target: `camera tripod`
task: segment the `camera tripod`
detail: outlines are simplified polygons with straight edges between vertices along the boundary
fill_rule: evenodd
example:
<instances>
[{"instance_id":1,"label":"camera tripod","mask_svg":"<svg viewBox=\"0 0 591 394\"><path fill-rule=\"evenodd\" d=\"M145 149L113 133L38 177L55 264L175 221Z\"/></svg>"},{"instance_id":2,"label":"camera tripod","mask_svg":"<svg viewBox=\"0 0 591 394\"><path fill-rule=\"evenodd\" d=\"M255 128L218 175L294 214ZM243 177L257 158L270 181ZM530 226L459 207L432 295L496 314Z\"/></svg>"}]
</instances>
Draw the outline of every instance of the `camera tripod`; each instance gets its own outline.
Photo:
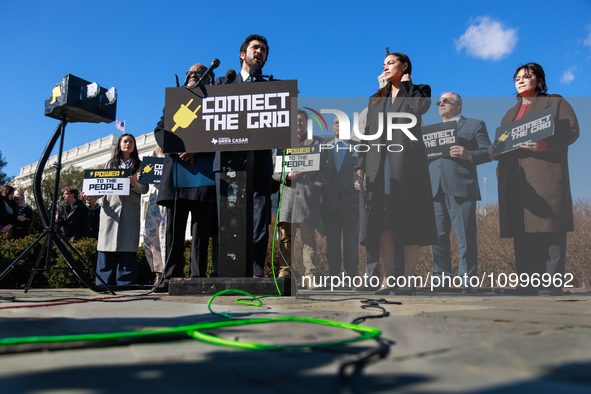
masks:
<instances>
[{"instance_id":1,"label":"camera tripod","mask_svg":"<svg viewBox=\"0 0 591 394\"><path fill-rule=\"evenodd\" d=\"M39 242L44 242L24 291L28 292L37 270L51 270L51 248L54 244L70 269L88 288L96 292L108 291L115 296L115 293L71 244L66 238L62 237L55 227L55 216L57 208L57 199L59 186L65 129L68 122L62 118L46 147L36 169L33 182L34 195L41 220L44 226L44 230L28 248L13 261L0 275L0 281L27 255L28 255ZM57 142L58 138L60 139L59 151L56 163L54 165L56 172L51 212L51 216L48 216L43 199L41 188L41 183L43 171L51 153ZM103 286L97 286L88 272L92 273ZM44 268L39 268L44 253L45 251L45 264Z\"/></svg>"}]
</instances>

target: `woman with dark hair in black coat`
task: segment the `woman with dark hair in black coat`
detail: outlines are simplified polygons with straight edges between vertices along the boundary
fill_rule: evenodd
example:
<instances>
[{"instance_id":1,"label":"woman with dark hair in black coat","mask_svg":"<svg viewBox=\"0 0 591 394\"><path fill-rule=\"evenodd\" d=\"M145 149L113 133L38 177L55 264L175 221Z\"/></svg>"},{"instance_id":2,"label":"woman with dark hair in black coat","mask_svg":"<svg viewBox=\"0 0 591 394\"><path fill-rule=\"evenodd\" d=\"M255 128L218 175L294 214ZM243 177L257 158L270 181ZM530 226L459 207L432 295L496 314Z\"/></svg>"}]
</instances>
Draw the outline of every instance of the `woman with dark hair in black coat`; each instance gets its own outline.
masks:
<instances>
[{"instance_id":1,"label":"woman with dark hair in black coat","mask_svg":"<svg viewBox=\"0 0 591 394\"><path fill-rule=\"evenodd\" d=\"M360 152L356 167L361 178L365 172L367 187L367 197L369 204L369 215L367 223L367 242L378 242L383 266L383 279L381 288L376 294L380 295L387 294L397 285L402 288L395 292L401 295L414 295L416 284L409 279L414 275L420 247L437 243L436 229L427 160L421 132L421 115L427 112L430 106L431 88L427 85L413 85L411 78L412 66L409 58L405 54L388 52L383 64L384 76L388 83L369 99L365 136L380 134L379 144L373 144L368 152ZM393 272L395 248L404 248L405 276L406 280L395 282ZM393 113L414 116L416 123L412 123L407 126L407 132L397 129L393 129L390 140L386 131L388 123L409 123L407 119L399 119Z\"/></svg>"}]
</instances>

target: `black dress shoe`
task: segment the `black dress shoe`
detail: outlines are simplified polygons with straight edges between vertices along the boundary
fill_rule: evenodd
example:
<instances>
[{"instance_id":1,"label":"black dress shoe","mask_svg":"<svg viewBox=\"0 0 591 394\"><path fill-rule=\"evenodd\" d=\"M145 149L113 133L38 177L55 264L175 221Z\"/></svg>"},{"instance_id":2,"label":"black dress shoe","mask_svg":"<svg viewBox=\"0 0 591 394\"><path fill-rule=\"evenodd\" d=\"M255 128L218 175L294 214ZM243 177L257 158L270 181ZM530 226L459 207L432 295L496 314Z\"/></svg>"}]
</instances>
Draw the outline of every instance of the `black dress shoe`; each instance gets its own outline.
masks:
<instances>
[{"instance_id":1,"label":"black dress shoe","mask_svg":"<svg viewBox=\"0 0 591 394\"><path fill-rule=\"evenodd\" d=\"M408 289L398 289L395 291L395 295L416 295L416 287L412 287Z\"/></svg>"}]
</instances>

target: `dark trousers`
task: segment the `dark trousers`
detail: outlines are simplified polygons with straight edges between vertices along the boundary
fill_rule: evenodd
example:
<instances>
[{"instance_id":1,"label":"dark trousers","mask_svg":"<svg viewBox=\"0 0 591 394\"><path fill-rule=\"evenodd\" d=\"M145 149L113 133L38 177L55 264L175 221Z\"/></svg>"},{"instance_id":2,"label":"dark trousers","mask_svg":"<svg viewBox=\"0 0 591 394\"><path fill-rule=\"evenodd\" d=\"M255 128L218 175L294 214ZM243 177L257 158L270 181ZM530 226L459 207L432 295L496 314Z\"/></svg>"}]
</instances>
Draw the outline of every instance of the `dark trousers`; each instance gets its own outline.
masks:
<instances>
[{"instance_id":1,"label":"dark trousers","mask_svg":"<svg viewBox=\"0 0 591 394\"><path fill-rule=\"evenodd\" d=\"M270 174L255 174L254 181L253 208L253 275L258 276L263 276L268 246L269 232L269 227L271 220L271 199L272 179Z\"/></svg>"},{"instance_id":2,"label":"dark trousers","mask_svg":"<svg viewBox=\"0 0 591 394\"><path fill-rule=\"evenodd\" d=\"M359 208L350 206L344 198L340 192L335 212L328 214L323 214L323 219L326 232L326 254L330 276L337 276L341 271L341 263L343 263L345 273L349 276L357 276L359 273L358 267L359 263ZM341 236L342 234L343 252L343 256L341 253Z\"/></svg>"},{"instance_id":3,"label":"dark trousers","mask_svg":"<svg viewBox=\"0 0 591 394\"><path fill-rule=\"evenodd\" d=\"M478 255L477 247L476 208L477 204L475 200L447 195L440 190L434 200L434 207L437 230L438 244L430 246L434 263L434 275L441 277L443 273L447 276L452 276L452 269L450 235L452 225L456 235L458 246L459 259L458 276L462 277L466 275L469 277L476 275Z\"/></svg>"},{"instance_id":4,"label":"dark trousers","mask_svg":"<svg viewBox=\"0 0 591 394\"><path fill-rule=\"evenodd\" d=\"M166 238L167 252L166 263L163 275L163 282L166 283L172 278L177 277L184 277L184 247L186 226L189 213L191 213L191 261L190 266L191 268L190 277L205 277L208 263L208 252L209 238L215 234L215 224L217 220L216 208L216 204L212 202L186 201L177 201L176 208L167 208L167 229Z\"/></svg>"},{"instance_id":5,"label":"dark trousers","mask_svg":"<svg viewBox=\"0 0 591 394\"><path fill-rule=\"evenodd\" d=\"M567 237L566 233L519 233L514 238L514 247L517 273L520 274L524 273L529 275L531 281L531 275L535 273L540 275L547 273L551 275L558 274L564 275L565 271L565 266L566 244Z\"/></svg>"},{"instance_id":6,"label":"dark trousers","mask_svg":"<svg viewBox=\"0 0 591 394\"><path fill-rule=\"evenodd\" d=\"M109 285L130 285L136 283L137 271L137 267L136 252L103 252L99 251L98 255L96 271L99 276ZM102 285L102 283L97 279L94 280L97 285Z\"/></svg>"}]
</instances>

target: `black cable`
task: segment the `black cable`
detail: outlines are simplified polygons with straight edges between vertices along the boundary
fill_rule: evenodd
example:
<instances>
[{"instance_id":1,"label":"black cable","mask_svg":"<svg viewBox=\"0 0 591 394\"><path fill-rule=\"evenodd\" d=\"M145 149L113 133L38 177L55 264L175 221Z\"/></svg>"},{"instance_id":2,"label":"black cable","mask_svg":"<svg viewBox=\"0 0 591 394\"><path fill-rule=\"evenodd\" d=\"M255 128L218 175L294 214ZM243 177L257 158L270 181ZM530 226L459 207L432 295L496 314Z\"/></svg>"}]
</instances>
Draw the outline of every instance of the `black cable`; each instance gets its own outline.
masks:
<instances>
[{"instance_id":1,"label":"black cable","mask_svg":"<svg viewBox=\"0 0 591 394\"><path fill-rule=\"evenodd\" d=\"M342 363L339 369L338 382L338 390L340 394L349 394L353 393L352 384L353 377L359 376L366 365L384 358L389 354L390 346L396 342L379 337L373 339L377 342L377 347L371 348L358 354L358 358L354 360ZM381 310L382 313L378 315L367 315L359 317L353 320L351 324L358 324L368 319L388 317L391 314L378 304L392 304L401 305L401 302L393 302L389 301L383 299L364 299L360 302L365 305L361 305L362 310L372 308Z\"/></svg>"},{"instance_id":2,"label":"black cable","mask_svg":"<svg viewBox=\"0 0 591 394\"><path fill-rule=\"evenodd\" d=\"M319 299L310 297L302 298L304 300L316 301L335 302L342 301L357 300L361 300L362 303L367 303L376 302L388 304L394 304L398 305L402 304L401 302L387 301L386 300L382 298L378 299L369 299L366 297L352 297L348 298L332 299Z\"/></svg>"},{"instance_id":3,"label":"black cable","mask_svg":"<svg viewBox=\"0 0 591 394\"><path fill-rule=\"evenodd\" d=\"M359 353L358 359L342 363L339 369L338 380L338 392L341 394L350 394L354 392L352 388L352 382L353 378L360 375L363 369L368 364L383 359L389 354L390 346L391 345L395 344L395 342L378 337L373 339L377 342L378 346Z\"/></svg>"},{"instance_id":4,"label":"black cable","mask_svg":"<svg viewBox=\"0 0 591 394\"><path fill-rule=\"evenodd\" d=\"M80 297L72 297L51 299L37 300L32 300L16 299L15 297L11 297L10 301L17 303L51 303L58 302L75 301L98 302L125 302L137 300L148 299L158 300L160 296L146 297L146 295L138 294L140 295L129 295L125 298L111 299L96 299Z\"/></svg>"}]
</instances>

